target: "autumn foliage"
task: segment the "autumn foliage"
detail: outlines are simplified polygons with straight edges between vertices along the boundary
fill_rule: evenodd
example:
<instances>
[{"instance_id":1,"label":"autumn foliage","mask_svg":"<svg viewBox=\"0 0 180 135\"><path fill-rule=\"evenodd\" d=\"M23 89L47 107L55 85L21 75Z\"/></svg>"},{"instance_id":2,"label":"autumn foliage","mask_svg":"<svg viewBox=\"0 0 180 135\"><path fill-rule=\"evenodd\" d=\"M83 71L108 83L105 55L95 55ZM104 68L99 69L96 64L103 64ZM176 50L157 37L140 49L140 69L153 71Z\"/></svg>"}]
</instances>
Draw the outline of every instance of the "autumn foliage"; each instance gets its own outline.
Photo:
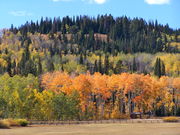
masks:
<instances>
[{"instance_id":1,"label":"autumn foliage","mask_svg":"<svg viewBox=\"0 0 180 135\"><path fill-rule=\"evenodd\" d=\"M85 74L81 74L77 76L73 75L68 75L67 73L59 72L54 72L52 73L47 73L42 76L42 87L46 90L50 90L56 93L70 94L74 91L77 91L79 95L81 110L82 108L82 113L86 113L89 111L93 111L92 118L96 117L101 118L115 118L115 116L122 114L129 114L133 112L141 112L146 113L148 112L164 114L174 113L175 109L177 109L177 102L179 97L180 89L180 78L161 77L160 79L152 77L149 75L124 73L116 75L114 74L110 76L97 73L90 75L89 73Z\"/></svg>"}]
</instances>

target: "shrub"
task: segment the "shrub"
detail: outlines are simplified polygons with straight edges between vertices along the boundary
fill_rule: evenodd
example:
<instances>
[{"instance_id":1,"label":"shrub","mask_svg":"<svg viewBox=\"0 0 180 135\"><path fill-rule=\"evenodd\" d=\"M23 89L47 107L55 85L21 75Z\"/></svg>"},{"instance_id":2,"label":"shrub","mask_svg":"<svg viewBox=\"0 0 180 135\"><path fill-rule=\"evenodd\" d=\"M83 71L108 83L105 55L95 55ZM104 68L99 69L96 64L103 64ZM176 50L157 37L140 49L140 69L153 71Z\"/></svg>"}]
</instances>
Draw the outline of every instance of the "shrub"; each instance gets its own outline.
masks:
<instances>
[{"instance_id":1,"label":"shrub","mask_svg":"<svg viewBox=\"0 0 180 135\"><path fill-rule=\"evenodd\" d=\"M25 119L17 119L16 121L19 125L24 127L28 125L30 123Z\"/></svg>"},{"instance_id":2,"label":"shrub","mask_svg":"<svg viewBox=\"0 0 180 135\"><path fill-rule=\"evenodd\" d=\"M119 117L119 119L130 119L130 116L127 114L120 114Z\"/></svg>"},{"instance_id":3,"label":"shrub","mask_svg":"<svg viewBox=\"0 0 180 135\"><path fill-rule=\"evenodd\" d=\"M6 119L3 121L7 121L5 122L9 123L10 126L20 126L20 124L16 121L18 120L10 119Z\"/></svg>"},{"instance_id":4,"label":"shrub","mask_svg":"<svg viewBox=\"0 0 180 135\"><path fill-rule=\"evenodd\" d=\"M4 120L0 120L0 128L5 129L9 129L10 127L9 123L8 122Z\"/></svg>"},{"instance_id":5,"label":"shrub","mask_svg":"<svg viewBox=\"0 0 180 135\"><path fill-rule=\"evenodd\" d=\"M164 117L163 120L165 122L178 122L179 120L179 118L177 117L170 116L172 117Z\"/></svg>"}]
</instances>

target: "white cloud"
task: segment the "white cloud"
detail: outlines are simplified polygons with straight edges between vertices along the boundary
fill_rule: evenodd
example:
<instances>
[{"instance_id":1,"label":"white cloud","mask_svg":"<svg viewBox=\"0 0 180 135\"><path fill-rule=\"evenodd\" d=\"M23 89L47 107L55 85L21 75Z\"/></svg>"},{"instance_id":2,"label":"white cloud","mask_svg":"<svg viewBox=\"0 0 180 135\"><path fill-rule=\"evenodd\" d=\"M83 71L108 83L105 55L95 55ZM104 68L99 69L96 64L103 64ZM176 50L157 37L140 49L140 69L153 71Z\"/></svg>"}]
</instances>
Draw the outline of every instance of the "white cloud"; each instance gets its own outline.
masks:
<instances>
[{"instance_id":1,"label":"white cloud","mask_svg":"<svg viewBox=\"0 0 180 135\"><path fill-rule=\"evenodd\" d=\"M107 1L105 0L94 0L94 2L96 2L98 4L103 4Z\"/></svg>"},{"instance_id":2,"label":"white cloud","mask_svg":"<svg viewBox=\"0 0 180 135\"><path fill-rule=\"evenodd\" d=\"M98 4L103 4L107 2L107 0L83 0L81 1L86 1L91 4L95 3Z\"/></svg>"},{"instance_id":3,"label":"white cloud","mask_svg":"<svg viewBox=\"0 0 180 135\"><path fill-rule=\"evenodd\" d=\"M12 11L8 13L12 15L15 16L32 16L33 14L26 11Z\"/></svg>"},{"instance_id":4,"label":"white cloud","mask_svg":"<svg viewBox=\"0 0 180 135\"><path fill-rule=\"evenodd\" d=\"M51 0L54 2L68 2L73 0Z\"/></svg>"},{"instance_id":5,"label":"white cloud","mask_svg":"<svg viewBox=\"0 0 180 135\"><path fill-rule=\"evenodd\" d=\"M160 5L165 4L169 4L170 2L170 0L146 0L144 1L148 4L152 4L150 5L155 4Z\"/></svg>"}]
</instances>

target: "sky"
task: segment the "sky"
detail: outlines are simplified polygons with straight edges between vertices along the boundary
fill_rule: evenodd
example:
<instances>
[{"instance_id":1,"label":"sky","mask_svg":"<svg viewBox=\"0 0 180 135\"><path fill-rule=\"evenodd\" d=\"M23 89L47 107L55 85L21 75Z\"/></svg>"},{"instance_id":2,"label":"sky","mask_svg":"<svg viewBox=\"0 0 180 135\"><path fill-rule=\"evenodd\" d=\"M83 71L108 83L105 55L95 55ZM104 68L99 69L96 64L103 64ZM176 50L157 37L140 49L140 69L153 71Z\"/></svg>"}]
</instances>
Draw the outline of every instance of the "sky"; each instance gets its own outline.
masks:
<instances>
[{"instance_id":1,"label":"sky","mask_svg":"<svg viewBox=\"0 0 180 135\"><path fill-rule=\"evenodd\" d=\"M41 19L41 17L62 17L67 16L87 15L92 17L96 17L98 15L110 14L116 17L127 16L131 18L138 17L143 18L147 21L152 20L157 20L161 24L169 24L170 27L174 29L180 29L180 0L0 0L0 29L9 28L12 24L17 27L22 25L27 21L32 21L30 20L36 21Z\"/></svg>"}]
</instances>

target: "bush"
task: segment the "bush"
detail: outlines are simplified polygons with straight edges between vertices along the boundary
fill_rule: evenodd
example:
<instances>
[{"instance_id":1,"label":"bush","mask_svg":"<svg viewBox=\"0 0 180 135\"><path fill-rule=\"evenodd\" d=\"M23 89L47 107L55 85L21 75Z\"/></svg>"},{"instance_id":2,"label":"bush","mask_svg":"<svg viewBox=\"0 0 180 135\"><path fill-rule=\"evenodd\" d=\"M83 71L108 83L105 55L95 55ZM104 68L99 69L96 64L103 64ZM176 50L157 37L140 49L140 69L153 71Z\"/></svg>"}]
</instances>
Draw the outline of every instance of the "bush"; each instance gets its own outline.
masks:
<instances>
[{"instance_id":1,"label":"bush","mask_svg":"<svg viewBox=\"0 0 180 135\"><path fill-rule=\"evenodd\" d=\"M130 119L130 116L127 114L120 114L119 117L119 119Z\"/></svg>"},{"instance_id":2,"label":"bush","mask_svg":"<svg viewBox=\"0 0 180 135\"><path fill-rule=\"evenodd\" d=\"M164 117L163 120L165 122L178 122L179 120L179 118L177 117L170 116L172 117Z\"/></svg>"},{"instance_id":3,"label":"bush","mask_svg":"<svg viewBox=\"0 0 180 135\"><path fill-rule=\"evenodd\" d=\"M9 123L10 126L20 126L20 124L16 121L18 120L10 119L6 119L3 121L7 121L5 122Z\"/></svg>"},{"instance_id":4,"label":"bush","mask_svg":"<svg viewBox=\"0 0 180 135\"><path fill-rule=\"evenodd\" d=\"M3 129L9 129L10 127L9 123L8 122L4 120L0 120L0 128Z\"/></svg>"},{"instance_id":5,"label":"bush","mask_svg":"<svg viewBox=\"0 0 180 135\"><path fill-rule=\"evenodd\" d=\"M25 119L16 119L18 120L14 120L21 126L24 126L22 127L28 126L29 122Z\"/></svg>"}]
</instances>

